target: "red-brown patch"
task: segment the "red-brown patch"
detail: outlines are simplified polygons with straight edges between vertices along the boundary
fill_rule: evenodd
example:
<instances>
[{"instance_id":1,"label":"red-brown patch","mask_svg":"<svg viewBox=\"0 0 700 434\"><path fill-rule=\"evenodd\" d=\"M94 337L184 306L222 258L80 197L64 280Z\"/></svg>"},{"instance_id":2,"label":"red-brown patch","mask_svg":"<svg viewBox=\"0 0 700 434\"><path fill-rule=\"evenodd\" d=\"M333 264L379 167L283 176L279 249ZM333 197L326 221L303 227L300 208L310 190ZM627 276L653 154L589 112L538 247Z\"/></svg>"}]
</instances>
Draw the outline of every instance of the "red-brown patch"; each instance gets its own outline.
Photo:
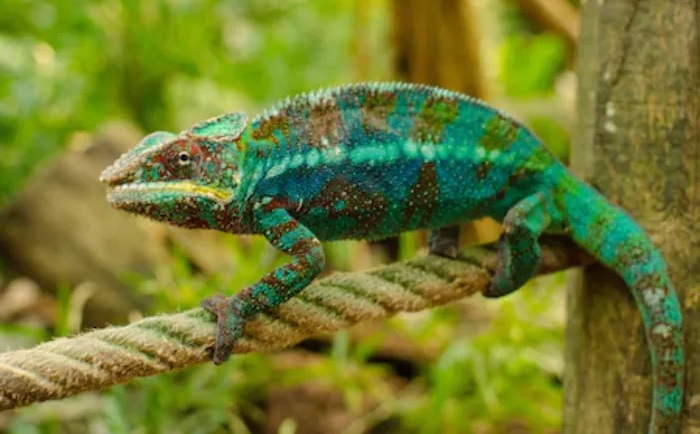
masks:
<instances>
[{"instance_id":1,"label":"red-brown patch","mask_svg":"<svg viewBox=\"0 0 700 434\"><path fill-rule=\"evenodd\" d=\"M388 207L387 199L380 193L370 193L343 179L338 179L327 182L315 199L309 202L309 208L320 207L328 211L328 220L335 220L345 216L354 220L356 224L349 228L342 236L369 234L382 222L386 214ZM338 210L334 205L340 201L344 202L344 206Z\"/></svg>"},{"instance_id":2,"label":"red-brown patch","mask_svg":"<svg viewBox=\"0 0 700 434\"><path fill-rule=\"evenodd\" d=\"M516 122L511 119L498 115L496 115L487 122L484 128L484 133L482 137L479 141L479 145L488 151L493 150L504 150L509 148L515 141L520 127Z\"/></svg>"},{"instance_id":3,"label":"red-brown patch","mask_svg":"<svg viewBox=\"0 0 700 434\"><path fill-rule=\"evenodd\" d=\"M258 126L252 132L252 138L255 140L262 140L269 141L278 146L280 145L278 138L273 132L278 131L282 133L283 137L288 138L290 129L291 127L289 123L288 116L283 114L263 119Z\"/></svg>"},{"instance_id":4,"label":"red-brown patch","mask_svg":"<svg viewBox=\"0 0 700 434\"><path fill-rule=\"evenodd\" d=\"M416 114L415 125L412 134L413 140L420 142L438 142L442 141L444 128L455 120L459 114L458 100L454 98L444 96L430 95L424 103L420 111Z\"/></svg>"},{"instance_id":5,"label":"red-brown patch","mask_svg":"<svg viewBox=\"0 0 700 434\"><path fill-rule=\"evenodd\" d=\"M477 180L482 181L487 177L491 170L493 166L493 163L487 160L484 160L477 164L476 169L476 176Z\"/></svg>"},{"instance_id":6,"label":"red-brown patch","mask_svg":"<svg viewBox=\"0 0 700 434\"><path fill-rule=\"evenodd\" d=\"M397 97L395 92L379 90L373 90L367 92L362 109L362 125L364 130L368 135L375 131L387 131L389 128L387 122L387 118L394 111Z\"/></svg>"},{"instance_id":7,"label":"red-brown patch","mask_svg":"<svg viewBox=\"0 0 700 434\"><path fill-rule=\"evenodd\" d=\"M304 141L314 148L326 148L337 145L343 138L343 120L341 115L334 104L324 103L321 102L312 106L309 111L309 117L304 122L303 132L305 131Z\"/></svg>"},{"instance_id":8,"label":"red-brown patch","mask_svg":"<svg viewBox=\"0 0 700 434\"><path fill-rule=\"evenodd\" d=\"M437 180L437 173L434 162L428 162L423 164L413 185L406 200L404 211L404 225L408 225L412 222L416 223L414 219L418 218L418 226L424 226L430 222L437 208L439 199L439 188Z\"/></svg>"}]
</instances>

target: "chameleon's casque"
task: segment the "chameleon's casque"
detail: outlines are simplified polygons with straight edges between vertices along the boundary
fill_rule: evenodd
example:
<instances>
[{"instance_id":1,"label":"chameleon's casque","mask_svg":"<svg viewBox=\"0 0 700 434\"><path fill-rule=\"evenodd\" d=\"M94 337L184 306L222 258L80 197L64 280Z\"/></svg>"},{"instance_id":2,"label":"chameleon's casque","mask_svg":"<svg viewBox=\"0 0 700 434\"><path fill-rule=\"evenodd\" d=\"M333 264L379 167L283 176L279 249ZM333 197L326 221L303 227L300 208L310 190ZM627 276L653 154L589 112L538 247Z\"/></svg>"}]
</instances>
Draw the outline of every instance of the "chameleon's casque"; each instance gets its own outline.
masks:
<instances>
[{"instance_id":1,"label":"chameleon's casque","mask_svg":"<svg viewBox=\"0 0 700 434\"><path fill-rule=\"evenodd\" d=\"M230 298L216 296L203 301L203 306L218 316L219 325L214 360L219 363L227 359L250 316L275 307L302 291L324 267L325 259L321 241L341 239L378 239L416 228L431 228L430 252L454 258L457 254L458 224L487 216L503 221L504 231L499 244L500 264L486 297L499 297L516 290L535 273L540 263L539 235L548 230L566 231L579 245L623 278L638 304L650 349L654 377L653 408L650 432L678 432L683 393L684 358L680 307L661 255L630 216L572 175L523 124L475 99L435 87L395 83L349 85L300 95L280 103L248 122L243 114L233 113L206 121L178 134L154 132L104 172L101 179L110 186L109 201L118 208L177 225L263 235L277 248L292 256L291 262L264 276L260 281Z\"/></svg>"}]
</instances>

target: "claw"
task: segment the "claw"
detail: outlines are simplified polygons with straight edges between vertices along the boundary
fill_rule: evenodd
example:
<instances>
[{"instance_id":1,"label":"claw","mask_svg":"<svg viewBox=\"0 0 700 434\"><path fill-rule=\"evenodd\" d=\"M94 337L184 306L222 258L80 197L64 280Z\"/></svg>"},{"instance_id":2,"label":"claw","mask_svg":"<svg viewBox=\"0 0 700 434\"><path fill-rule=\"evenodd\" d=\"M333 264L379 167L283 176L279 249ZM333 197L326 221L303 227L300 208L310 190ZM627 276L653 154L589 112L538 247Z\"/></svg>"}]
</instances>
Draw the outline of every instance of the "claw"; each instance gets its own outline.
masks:
<instances>
[{"instance_id":1,"label":"claw","mask_svg":"<svg viewBox=\"0 0 700 434\"><path fill-rule=\"evenodd\" d=\"M499 241L498 250L498 263L489 288L483 292L483 295L488 298L498 298L513 291L512 260L510 245L507 241L505 235L502 235Z\"/></svg>"},{"instance_id":2,"label":"claw","mask_svg":"<svg viewBox=\"0 0 700 434\"><path fill-rule=\"evenodd\" d=\"M482 294L487 298L498 298L510 293L515 290L512 277L505 269L501 268L495 272L490 285Z\"/></svg>"},{"instance_id":3,"label":"claw","mask_svg":"<svg viewBox=\"0 0 700 434\"><path fill-rule=\"evenodd\" d=\"M447 258L456 259L459 253L459 226L449 226L433 230L430 232L429 241L429 253Z\"/></svg>"},{"instance_id":4,"label":"claw","mask_svg":"<svg viewBox=\"0 0 700 434\"><path fill-rule=\"evenodd\" d=\"M452 259L457 259L459 251L459 247L457 243L452 240L448 239L440 238L431 243L430 242L429 251L432 254Z\"/></svg>"},{"instance_id":5,"label":"claw","mask_svg":"<svg viewBox=\"0 0 700 434\"><path fill-rule=\"evenodd\" d=\"M213 314L217 316L217 327L216 340L213 357L213 361L217 366L228 360L239 338L242 336L245 323L245 319L240 316L234 297L228 297L219 294L206 298L201 303L201 307Z\"/></svg>"}]
</instances>

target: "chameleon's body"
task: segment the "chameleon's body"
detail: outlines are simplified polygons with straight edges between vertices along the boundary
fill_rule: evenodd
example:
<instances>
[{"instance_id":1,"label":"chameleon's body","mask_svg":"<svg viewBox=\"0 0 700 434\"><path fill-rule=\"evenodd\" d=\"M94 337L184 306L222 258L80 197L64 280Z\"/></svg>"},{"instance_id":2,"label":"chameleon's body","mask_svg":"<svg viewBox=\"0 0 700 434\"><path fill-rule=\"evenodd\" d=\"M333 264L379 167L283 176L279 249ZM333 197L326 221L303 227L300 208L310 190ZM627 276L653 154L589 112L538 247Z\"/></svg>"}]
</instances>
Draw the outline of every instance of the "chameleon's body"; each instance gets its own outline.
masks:
<instances>
[{"instance_id":1,"label":"chameleon's body","mask_svg":"<svg viewBox=\"0 0 700 434\"><path fill-rule=\"evenodd\" d=\"M226 360L249 317L279 305L301 291L325 266L321 240L376 239L419 228L433 228L431 252L454 257L457 253L457 224L486 216L502 221L505 229L499 245L500 263L487 296L504 296L521 286L537 269L541 258L537 239L544 230L566 231L578 244L624 279L639 307L650 347L654 379L654 396L651 432L674 432L678 429L683 390L684 361L680 307L661 255L641 229L625 212L608 202L592 188L572 176L526 127L483 103L460 94L426 86L390 83L350 85L303 95L285 101L247 123L244 115L236 113L205 121L180 134L153 133L104 172L101 179L112 187L108 197L113 206L181 226L264 235L275 247L293 256L290 263L269 273L251 287L230 298L219 296L204 300L203 306L218 316L219 324L215 362Z\"/></svg>"}]
</instances>

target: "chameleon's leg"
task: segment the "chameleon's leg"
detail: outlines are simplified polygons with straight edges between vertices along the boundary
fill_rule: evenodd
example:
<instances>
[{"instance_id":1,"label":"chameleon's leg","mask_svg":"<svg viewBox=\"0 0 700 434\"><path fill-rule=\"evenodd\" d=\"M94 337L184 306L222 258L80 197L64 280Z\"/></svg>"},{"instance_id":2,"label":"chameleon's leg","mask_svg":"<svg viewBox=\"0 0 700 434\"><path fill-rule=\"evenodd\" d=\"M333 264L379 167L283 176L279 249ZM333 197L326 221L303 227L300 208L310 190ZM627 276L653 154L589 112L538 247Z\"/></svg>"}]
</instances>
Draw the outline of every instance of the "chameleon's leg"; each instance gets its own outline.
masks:
<instances>
[{"instance_id":1,"label":"chameleon's leg","mask_svg":"<svg viewBox=\"0 0 700 434\"><path fill-rule=\"evenodd\" d=\"M258 313L270 310L285 302L300 292L321 272L325 265L325 256L321 243L311 231L296 220L284 209L276 206L271 200L263 200L254 206L254 217L259 233L263 234L273 246L292 256L292 261L273 270L256 283L231 297L216 295L203 300L202 307L217 316L217 334L213 360L215 364L220 364L228 359L237 341L242 335L246 321Z\"/></svg>"},{"instance_id":2,"label":"chameleon's leg","mask_svg":"<svg viewBox=\"0 0 700 434\"><path fill-rule=\"evenodd\" d=\"M457 258L459 251L459 243L460 225L454 225L431 230L429 236L429 253L453 259Z\"/></svg>"},{"instance_id":3,"label":"chameleon's leg","mask_svg":"<svg viewBox=\"0 0 700 434\"><path fill-rule=\"evenodd\" d=\"M538 238L551 222L549 211L551 195L542 192L538 192L523 199L508 211L503 221L504 231L499 240L498 249L498 265L490 287L484 292L484 296L492 298L504 296L511 293L519 288L536 273L541 261L541 250L538 242Z\"/></svg>"}]
</instances>

